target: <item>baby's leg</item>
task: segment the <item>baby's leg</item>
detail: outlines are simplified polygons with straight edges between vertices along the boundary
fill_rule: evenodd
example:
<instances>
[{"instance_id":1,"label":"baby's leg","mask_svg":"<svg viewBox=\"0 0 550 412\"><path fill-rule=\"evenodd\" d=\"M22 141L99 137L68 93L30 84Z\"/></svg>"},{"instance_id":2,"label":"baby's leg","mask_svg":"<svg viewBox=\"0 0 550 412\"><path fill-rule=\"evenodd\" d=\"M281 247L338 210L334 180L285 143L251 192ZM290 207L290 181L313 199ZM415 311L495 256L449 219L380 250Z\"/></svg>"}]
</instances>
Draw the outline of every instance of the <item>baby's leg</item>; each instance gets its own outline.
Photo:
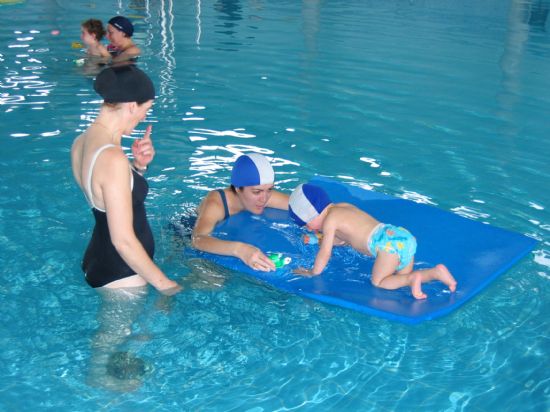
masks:
<instances>
[{"instance_id":1,"label":"baby's leg","mask_svg":"<svg viewBox=\"0 0 550 412\"><path fill-rule=\"evenodd\" d=\"M428 297L422 290L421 286L424 281L421 271L413 271L414 263L414 256L406 267L397 272L397 275L405 275L409 276L409 287L410 285L412 295L417 299L424 299Z\"/></svg>"},{"instance_id":2,"label":"baby's leg","mask_svg":"<svg viewBox=\"0 0 550 412\"><path fill-rule=\"evenodd\" d=\"M434 280L438 280L448 286L448 287L451 292L455 292L457 283L456 281L446 266L442 264L439 264L434 267L427 269L416 271L421 274L422 279L422 283L427 282Z\"/></svg>"},{"instance_id":3,"label":"baby's leg","mask_svg":"<svg viewBox=\"0 0 550 412\"><path fill-rule=\"evenodd\" d=\"M414 297L418 299L423 299L427 297L422 291L421 287L422 283L429 282L433 280L438 280L447 285L451 292L455 292L457 282L445 266L441 264L439 264L432 268L413 271L411 273L412 266L412 262L410 268L408 267L397 273L407 273L407 269L410 272L409 276L411 276L410 287L411 285L411 291Z\"/></svg>"},{"instance_id":4,"label":"baby's leg","mask_svg":"<svg viewBox=\"0 0 550 412\"><path fill-rule=\"evenodd\" d=\"M405 269L396 274L394 273L399 264L399 258L397 254L393 254L383 251L379 251L373 267L371 280L374 285L381 288L392 290L411 285L412 279L409 268L409 273L403 273L407 270Z\"/></svg>"},{"instance_id":5,"label":"baby's leg","mask_svg":"<svg viewBox=\"0 0 550 412\"><path fill-rule=\"evenodd\" d=\"M387 289L392 290L407 286L410 286L411 292L416 299L424 299L428 296L423 292L421 287L422 283L428 282L434 280L438 280L447 285L451 292L455 292L457 282L447 268L443 265L439 264L432 268L420 270L412 271L414 264L414 259L403 269L396 273L394 273L399 263L398 255L380 251L374 263L372 275L372 282L375 286Z\"/></svg>"}]
</instances>

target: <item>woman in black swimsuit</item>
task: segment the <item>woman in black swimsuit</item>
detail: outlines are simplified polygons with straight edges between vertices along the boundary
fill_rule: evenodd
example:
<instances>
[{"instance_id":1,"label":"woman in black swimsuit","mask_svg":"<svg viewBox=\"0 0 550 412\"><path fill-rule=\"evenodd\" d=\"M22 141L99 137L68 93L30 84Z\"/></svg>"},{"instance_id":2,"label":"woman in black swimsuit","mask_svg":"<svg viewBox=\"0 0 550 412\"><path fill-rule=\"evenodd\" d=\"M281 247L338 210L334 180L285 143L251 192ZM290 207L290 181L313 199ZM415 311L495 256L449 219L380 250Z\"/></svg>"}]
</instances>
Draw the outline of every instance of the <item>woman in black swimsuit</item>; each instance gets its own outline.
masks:
<instances>
[{"instance_id":1,"label":"woman in black swimsuit","mask_svg":"<svg viewBox=\"0 0 550 412\"><path fill-rule=\"evenodd\" d=\"M122 134L129 135L137 124L144 119L153 102L154 90L152 83L145 73L133 65L107 68L97 76L94 87L105 100L98 116L86 131L75 140L72 149L72 164L74 176L92 208L96 223L92 237L84 258L83 265L88 283L93 287L106 287L111 288L144 286L147 282L160 291L169 294L178 289L177 283L167 278L153 262L154 243L145 212L144 202L148 189L147 183L142 175L154 156L149 127L143 139L135 141L132 149L134 157L132 168L121 147Z\"/></svg>"},{"instance_id":2,"label":"woman in black swimsuit","mask_svg":"<svg viewBox=\"0 0 550 412\"><path fill-rule=\"evenodd\" d=\"M93 87L105 99L98 116L85 132L75 139L71 151L72 168L75 179L91 207L95 220L95 227L82 264L88 284L98 290L104 299L99 315L100 326L92 344L93 349L90 372L92 383L116 389L131 389L140 383L136 376L130 376L128 367L144 372L143 361L127 356L127 352L116 352L117 348L126 340L131 330L131 324L140 311L149 283L164 295L173 295L182 289L177 283L169 279L152 260L154 251L154 240L147 220L144 201L148 191L148 184L143 175L154 156L150 125L143 139L136 140L132 146L134 161L131 165L121 147L122 135L130 135L136 125L144 119L153 102L154 88L150 78L134 65L105 68L97 77Z\"/></svg>"}]
</instances>

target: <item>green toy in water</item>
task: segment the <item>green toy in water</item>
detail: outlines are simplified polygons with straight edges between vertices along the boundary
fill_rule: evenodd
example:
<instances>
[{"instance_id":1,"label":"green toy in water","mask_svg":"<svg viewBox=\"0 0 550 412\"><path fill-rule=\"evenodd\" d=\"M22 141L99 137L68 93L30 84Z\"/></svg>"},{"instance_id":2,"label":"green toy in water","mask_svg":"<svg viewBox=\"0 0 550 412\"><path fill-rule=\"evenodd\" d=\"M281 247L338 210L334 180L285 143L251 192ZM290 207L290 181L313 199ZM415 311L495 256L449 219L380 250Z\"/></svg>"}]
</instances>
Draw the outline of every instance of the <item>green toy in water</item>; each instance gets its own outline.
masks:
<instances>
[{"instance_id":1,"label":"green toy in water","mask_svg":"<svg viewBox=\"0 0 550 412\"><path fill-rule=\"evenodd\" d=\"M277 269L281 268L286 265L290 263L292 259L289 257L284 257L282 253L272 253L268 255L269 258L274 264Z\"/></svg>"}]
</instances>

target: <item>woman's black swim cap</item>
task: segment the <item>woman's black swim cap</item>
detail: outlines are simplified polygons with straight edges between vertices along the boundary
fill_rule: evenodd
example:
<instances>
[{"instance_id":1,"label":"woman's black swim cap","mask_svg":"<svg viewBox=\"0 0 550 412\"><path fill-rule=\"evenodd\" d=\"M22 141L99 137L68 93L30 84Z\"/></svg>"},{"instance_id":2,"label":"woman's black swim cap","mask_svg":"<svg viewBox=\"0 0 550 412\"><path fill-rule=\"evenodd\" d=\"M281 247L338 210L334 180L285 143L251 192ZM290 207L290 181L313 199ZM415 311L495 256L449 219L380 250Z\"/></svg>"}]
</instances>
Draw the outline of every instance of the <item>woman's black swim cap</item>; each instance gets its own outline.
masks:
<instances>
[{"instance_id":1,"label":"woman's black swim cap","mask_svg":"<svg viewBox=\"0 0 550 412\"><path fill-rule=\"evenodd\" d=\"M94 84L94 90L103 98L105 103L112 103L135 102L140 104L155 98L155 91L154 86L150 78L141 70L133 64L127 64L125 65L108 67L99 73L96 78Z\"/></svg>"}]
</instances>

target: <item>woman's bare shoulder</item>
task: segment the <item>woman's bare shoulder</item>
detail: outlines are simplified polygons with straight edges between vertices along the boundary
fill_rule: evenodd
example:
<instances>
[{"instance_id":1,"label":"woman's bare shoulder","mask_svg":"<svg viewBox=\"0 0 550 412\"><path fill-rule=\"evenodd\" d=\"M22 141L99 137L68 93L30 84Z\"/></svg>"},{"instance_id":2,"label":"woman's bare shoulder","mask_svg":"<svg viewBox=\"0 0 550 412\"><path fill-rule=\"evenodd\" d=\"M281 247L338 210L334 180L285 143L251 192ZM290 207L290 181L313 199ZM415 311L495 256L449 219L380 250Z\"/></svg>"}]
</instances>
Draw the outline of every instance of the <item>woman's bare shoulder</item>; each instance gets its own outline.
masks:
<instances>
[{"instance_id":1,"label":"woman's bare shoulder","mask_svg":"<svg viewBox=\"0 0 550 412\"><path fill-rule=\"evenodd\" d=\"M203 213L209 211L218 209L223 208L221 197L218 190L212 190L207 193L203 199L199 208L199 213Z\"/></svg>"}]
</instances>

